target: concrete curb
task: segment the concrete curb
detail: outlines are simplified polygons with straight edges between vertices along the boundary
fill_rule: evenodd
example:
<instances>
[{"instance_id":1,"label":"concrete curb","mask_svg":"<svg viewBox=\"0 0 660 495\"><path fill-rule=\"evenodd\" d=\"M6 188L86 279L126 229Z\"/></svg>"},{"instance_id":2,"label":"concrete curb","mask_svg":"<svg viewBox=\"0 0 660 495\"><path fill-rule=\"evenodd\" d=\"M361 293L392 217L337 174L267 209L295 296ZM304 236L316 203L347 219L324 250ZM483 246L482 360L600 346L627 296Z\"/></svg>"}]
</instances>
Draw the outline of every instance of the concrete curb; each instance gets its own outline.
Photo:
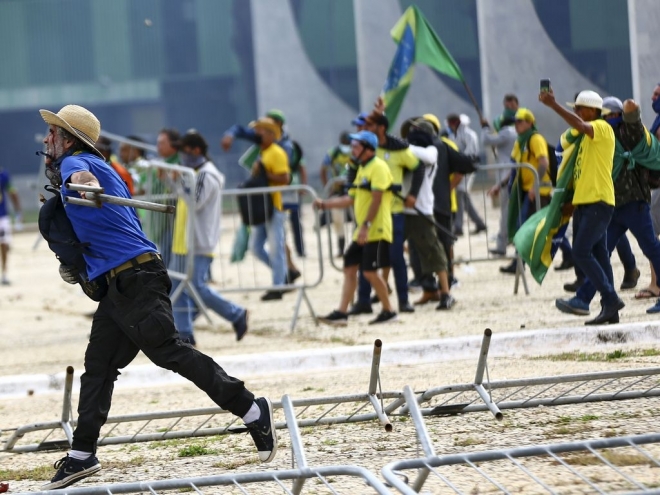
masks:
<instances>
[{"instance_id":1,"label":"concrete curb","mask_svg":"<svg viewBox=\"0 0 660 495\"><path fill-rule=\"evenodd\" d=\"M594 327L582 327L532 330L492 334L489 357L519 357L545 355L579 350L592 352L610 350L621 346L657 344L660 340L660 321ZM229 356L219 356L214 358L229 374L244 379L249 377L337 369L368 367L371 363L373 347L366 345L356 346ZM483 336L467 336L454 338L388 343L384 340L381 365L401 365L472 359L477 362ZM24 397L30 393L39 394L50 393L63 390L65 372L51 375L19 375L0 377L0 398ZM141 387L186 382L179 375L151 364L127 366L116 383L116 388ZM79 376L74 381L74 390L79 389Z\"/></svg>"}]
</instances>

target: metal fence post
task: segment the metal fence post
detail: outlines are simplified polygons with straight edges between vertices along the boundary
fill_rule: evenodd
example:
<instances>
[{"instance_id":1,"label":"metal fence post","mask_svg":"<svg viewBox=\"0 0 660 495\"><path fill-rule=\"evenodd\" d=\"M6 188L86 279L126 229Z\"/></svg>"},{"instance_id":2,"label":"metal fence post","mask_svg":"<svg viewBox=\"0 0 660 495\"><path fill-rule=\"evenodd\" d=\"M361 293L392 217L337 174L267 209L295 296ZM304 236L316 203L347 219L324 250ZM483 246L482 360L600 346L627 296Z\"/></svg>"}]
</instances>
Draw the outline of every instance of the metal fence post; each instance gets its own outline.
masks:
<instances>
[{"instance_id":1,"label":"metal fence post","mask_svg":"<svg viewBox=\"0 0 660 495\"><path fill-rule=\"evenodd\" d=\"M382 396L380 402L377 396L377 386L381 385L379 370L382 347L382 342L380 339L376 339L374 343L369 387L368 392L369 398L376 412L381 423L387 432L391 432L393 427L383 408Z\"/></svg>"},{"instance_id":2,"label":"metal fence post","mask_svg":"<svg viewBox=\"0 0 660 495\"><path fill-rule=\"evenodd\" d=\"M63 398L63 405L61 419L61 424L68 441L70 445L72 445L73 439L73 431L71 423L72 419L72 403L71 405L74 370L73 366L68 366L66 369Z\"/></svg>"},{"instance_id":3,"label":"metal fence post","mask_svg":"<svg viewBox=\"0 0 660 495\"><path fill-rule=\"evenodd\" d=\"M292 452L292 459L300 471L304 472L308 471L308 467L305 454L295 413L290 397L286 393L281 400L285 415L287 427L290 435ZM303 488L306 479L301 477L294 480L291 492L295 495L299 495Z\"/></svg>"},{"instance_id":4,"label":"metal fence post","mask_svg":"<svg viewBox=\"0 0 660 495\"><path fill-rule=\"evenodd\" d=\"M503 415L498 406L494 403L490 394L483 386L483 376L484 372L487 367L487 359L492 333L491 329L485 329L477 368L474 383L474 388L498 421L503 420Z\"/></svg>"}]
</instances>

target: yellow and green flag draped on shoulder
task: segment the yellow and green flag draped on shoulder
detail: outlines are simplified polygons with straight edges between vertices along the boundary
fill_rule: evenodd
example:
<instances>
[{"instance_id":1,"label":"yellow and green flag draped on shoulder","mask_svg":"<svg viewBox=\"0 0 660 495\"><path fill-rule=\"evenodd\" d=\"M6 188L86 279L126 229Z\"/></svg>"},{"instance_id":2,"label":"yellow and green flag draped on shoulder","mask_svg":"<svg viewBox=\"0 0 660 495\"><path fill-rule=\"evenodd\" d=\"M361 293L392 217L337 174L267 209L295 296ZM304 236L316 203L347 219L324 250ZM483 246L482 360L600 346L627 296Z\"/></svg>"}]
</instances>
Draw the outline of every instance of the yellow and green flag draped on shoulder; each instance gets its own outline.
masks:
<instances>
[{"instance_id":1,"label":"yellow and green flag draped on shoulder","mask_svg":"<svg viewBox=\"0 0 660 495\"><path fill-rule=\"evenodd\" d=\"M409 6L391 31L391 36L398 45L396 53L389 70L386 82L383 88L383 97L390 123L394 124L414 75L415 63L422 63L439 72L462 82L464 78L460 69L455 61L420 10L415 6Z\"/></svg>"},{"instance_id":2,"label":"yellow and green flag draped on shoulder","mask_svg":"<svg viewBox=\"0 0 660 495\"><path fill-rule=\"evenodd\" d=\"M579 148L583 135L571 127L561 137L561 145L564 151L561 165L558 172L557 186L553 194L550 204L532 215L518 230L513 238L513 242L522 259L529 265L531 273L536 281L541 284L566 231L571 215L562 215L562 205L572 202L573 192L573 172ZM515 193L512 189L511 199L515 197ZM509 202L511 206L514 202Z\"/></svg>"}]
</instances>

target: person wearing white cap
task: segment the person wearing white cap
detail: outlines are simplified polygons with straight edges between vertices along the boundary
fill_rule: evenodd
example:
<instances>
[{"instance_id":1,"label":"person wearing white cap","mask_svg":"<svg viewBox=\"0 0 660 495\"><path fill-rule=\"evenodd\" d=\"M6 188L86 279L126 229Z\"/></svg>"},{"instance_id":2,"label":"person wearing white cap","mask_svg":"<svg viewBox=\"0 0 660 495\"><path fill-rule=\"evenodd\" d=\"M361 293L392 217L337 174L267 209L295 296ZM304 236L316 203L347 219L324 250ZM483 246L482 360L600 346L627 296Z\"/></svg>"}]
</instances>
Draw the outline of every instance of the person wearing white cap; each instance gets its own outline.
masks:
<instances>
[{"instance_id":1,"label":"person wearing white cap","mask_svg":"<svg viewBox=\"0 0 660 495\"><path fill-rule=\"evenodd\" d=\"M97 442L111 406L114 383L120 374L119 370L131 363L140 350L156 365L180 374L206 393L218 405L243 419L255 443L262 463L272 460L278 448L270 399L254 397L241 380L228 375L217 363L181 340L174 324L169 292L172 284L156 247L144 234L134 208L104 203L101 209L66 203L65 213L81 243L85 243L89 254L84 254L89 281L104 279L107 283L107 291L101 298L94 316L84 361L85 371L81 378L77 425L73 435L72 448L67 455L55 463L56 474L43 489L48 490L66 487L99 471L101 466L96 456ZM84 192L78 193L69 187L72 183L104 188L105 194L130 199L127 187L116 172L104 160L95 146L101 131L100 121L88 110L78 105L67 105L56 114L45 109L39 112L50 128L44 140L47 174L52 183L60 188L62 197L87 197ZM68 282L66 274L60 269L61 277Z\"/></svg>"},{"instance_id":2,"label":"person wearing white cap","mask_svg":"<svg viewBox=\"0 0 660 495\"><path fill-rule=\"evenodd\" d=\"M573 211L573 255L575 264L579 267L601 295L602 310L598 316L585 323L591 325L619 322L619 312L625 305L616 292L613 282L613 276L607 244L607 229L614 211L615 197L612 174L615 146L615 136L612 128L601 116L603 112L603 100L596 92L589 90L580 91L574 103L566 104L574 109L574 114L556 102L553 91L550 89L539 93L539 100L562 117L575 132L582 135L579 147L573 175L573 196L572 203L563 205L565 213Z\"/></svg>"}]
</instances>

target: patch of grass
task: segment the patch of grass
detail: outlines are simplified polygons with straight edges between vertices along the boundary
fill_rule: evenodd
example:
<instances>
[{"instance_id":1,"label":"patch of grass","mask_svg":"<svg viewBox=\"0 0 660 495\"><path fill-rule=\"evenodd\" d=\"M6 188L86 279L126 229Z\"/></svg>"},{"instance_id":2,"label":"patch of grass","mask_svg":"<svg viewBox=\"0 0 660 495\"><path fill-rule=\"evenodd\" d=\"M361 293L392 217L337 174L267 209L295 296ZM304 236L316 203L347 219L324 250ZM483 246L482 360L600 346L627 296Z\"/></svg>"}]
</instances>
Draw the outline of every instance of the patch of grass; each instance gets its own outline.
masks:
<instances>
[{"instance_id":1,"label":"patch of grass","mask_svg":"<svg viewBox=\"0 0 660 495\"><path fill-rule=\"evenodd\" d=\"M257 464L261 461L256 457L251 457L247 459L225 459L213 464L212 467L216 467L228 470L233 470L240 467L253 464Z\"/></svg>"},{"instance_id":2,"label":"patch of grass","mask_svg":"<svg viewBox=\"0 0 660 495\"><path fill-rule=\"evenodd\" d=\"M149 449L170 448L175 448L188 443L190 441L187 439L170 439L156 442L151 442L148 446Z\"/></svg>"},{"instance_id":3,"label":"patch of grass","mask_svg":"<svg viewBox=\"0 0 660 495\"><path fill-rule=\"evenodd\" d=\"M462 440L458 440L458 438L455 438L454 443L455 446L464 447L474 445L478 445L482 443L484 443L479 440L471 437L468 437Z\"/></svg>"},{"instance_id":4,"label":"patch of grass","mask_svg":"<svg viewBox=\"0 0 660 495\"><path fill-rule=\"evenodd\" d=\"M617 452L613 450L604 450L599 452L602 457L614 465L619 467L628 466L634 466L645 465L654 466L655 464L643 455L635 453L629 453ZM600 465L604 465L602 461L592 454L569 454L564 457L564 461L570 465L589 466Z\"/></svg>"},{"instance_id":5,"label":"patch of grass","mask_svg":"<svg viewBox=\"0 0 660 495\"><path fill-rule=\"evenodd\" d=\"M607 354L607 359L609 360L620 359L626 357L627 357L627 355L624 351L620 350L616 350L612 352Z\"/></svg>"},{"instance_id":6,"label":"patch of grass","mask_svg":"<svg viewBox=\"0 0 660 495\"><path fill-rule=\"evenodd\" d=\"M336 343L344 345L351 346L356 345L356 341L354 339L350 338L346 338L333 335L329 338L330 343Z\"/></svg>"},{"instance_id":7,"label":"patch of grass","mask_svg":"<svg viewBox=\"0 0 660 495\"><path fill-rule=\"evenodd\" d=\"M314 387L308 386L302 389L303 392L309 391L313 391L314 389Z\"/></svg>"},{"instance_id":8,"label":"patch of grass","mask_svg":"<svg viewBox=\"0 0 660 495\"><path fill-rule=\"evenodd\" d=\"M585 422L601 419L596 415L591 415L587 414L580 417L579 420Z\"/></svg>"},{"instance_id":9,"label":"patch of grass","mask_svg":"<svg viewBox=\"0 0 660 495\"><path fill-rule=\"evenodd\" d=\"M577 351L534 357L530 359L537 360L562 361L591 362L607 362L625 358L640 357L650 357L660 355L660 349L634 349L626 351L618 349L608 353L601 352L591 353L586 353Z\"/></svg>"},{"instance_id":10,"label":"patch of grass","mask_svg":"<svg viewBox=\"0 0 660 495\"><path fill-rule=\"evenodd\" d=\"M331 446L336 445L340 442L336 441L338 440L330 439L327 438L322 440L322 444L324 445Z\"/></svg>"},{"instance_id":11,"label":"patch of grass","mask_svg":"<svg viewBox=\"0 0 660 495\"><path fill-rule=\"evenodd\" d=\"M47 465L39 466L34 468L26 469L0 469L0 478L4 481L20 481L24 480L41 481L49 481L54 476L55 472L53 465L49 464Z\"/></svg>"},{"instance_id":12,"label":"patch of grass","mask_svg":"<svg viewBox=\"0 0 660 495\"><path fill-rule=\"evenodd\" d=\"M207 448L205 444L193 444L183 448L178 451L178 457L192 457L217 454L217 450Z\"/></svg>"}]
</instances>

